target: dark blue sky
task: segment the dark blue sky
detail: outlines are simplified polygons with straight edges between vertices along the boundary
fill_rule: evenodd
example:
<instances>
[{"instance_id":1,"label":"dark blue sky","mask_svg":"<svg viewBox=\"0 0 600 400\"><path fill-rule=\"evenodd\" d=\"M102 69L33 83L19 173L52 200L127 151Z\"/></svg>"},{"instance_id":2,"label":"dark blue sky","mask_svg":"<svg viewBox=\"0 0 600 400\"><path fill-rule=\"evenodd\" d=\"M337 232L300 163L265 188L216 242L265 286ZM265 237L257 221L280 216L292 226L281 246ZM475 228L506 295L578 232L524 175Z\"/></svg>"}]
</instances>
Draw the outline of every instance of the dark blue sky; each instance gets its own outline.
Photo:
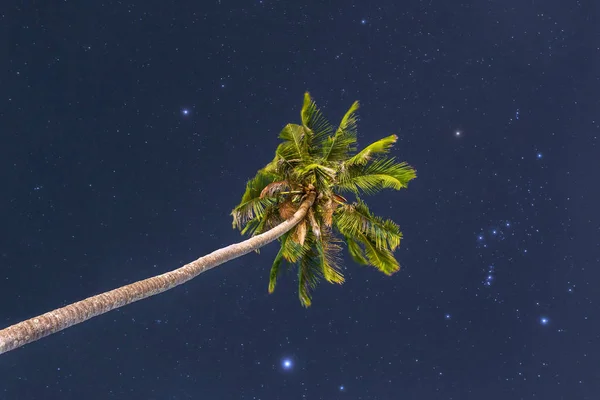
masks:
<instances>
[{"instance_id":1,"label":"dark blue sky","mask_svg":"<svg viewBox=\"0 0 600 400\"><path fill-rule=\"evenodd\" d=\"M600 37L592 2L526 1L233 1L144 1L9 3L0 13L3 67L0 71L0 222L0 328L121 285L173 269L242 237L231 228L230 210L239 202L246 180L273 158L279 132L287 122L298 123L303 94L307 89L330 120L336 124L355 99L360 101L359 146L395 133L400 137L392 154L416 167L419 176L404 191L382 193L367 200L376 213L399 222L405 238L396 255L404 269L390 278L345 259L347 281L342 287L324 283L316 290L310 310L299 305L294 274L285 275L274 294L267 295L268 273L278 245L225 264L172 291L128 306L0 356L0 399L53 399L357 399L361 400L432 399L596 399L600 397L600 223L598 178L600 165Z\"/></svg>"}]
</instances>

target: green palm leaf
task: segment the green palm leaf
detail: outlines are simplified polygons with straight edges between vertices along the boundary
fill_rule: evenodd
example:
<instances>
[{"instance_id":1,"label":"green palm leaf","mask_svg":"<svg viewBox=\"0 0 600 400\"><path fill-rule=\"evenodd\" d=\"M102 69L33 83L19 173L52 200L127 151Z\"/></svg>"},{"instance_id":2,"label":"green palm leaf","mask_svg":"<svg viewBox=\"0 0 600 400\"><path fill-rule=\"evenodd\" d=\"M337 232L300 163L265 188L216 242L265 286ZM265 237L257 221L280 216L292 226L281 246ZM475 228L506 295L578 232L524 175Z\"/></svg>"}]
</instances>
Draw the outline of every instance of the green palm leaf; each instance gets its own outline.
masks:
<instances>
[{"instance_id":1,"label":"green palm leaf","mask_svg":"<svg viewBox=\"0 0 600 400\"><path fill-rule=\"evenodd\" d=\"M309 151L312 156L316 156L319 151L321 142L333 133L333 128L319 110L308 92L306 92L304 98L303 106L301 110L301 117L302 123L310 140L308 144Z\"/></svg>"},{"instance_id":2,"label":"green palm leaf","mask_svg":"<svg viewBox=\"0 0 600 400\"><path fill-rule=\"evenodd\" d=\"M309 307L311 304L312 292L316 287L322 274L319 262L318 263L319 256L318 251L312 240L310 240L311 244L310 248L306 254L298 260L298 293L301 304L305 307Z\"/></svg>"},{"instance_id":3,"label":"green palm leaf","mask_svg":"<svg viewBox=\"0 0 600 400\"><path fill-rule=\"evenodd\" d=\"M369 262L369 264L375 267L380 271L387 275L391 275L400 270L400 265L390 250L378 248L374 242L364 234L361 233L356 236L358 240L364 247L365 254Z\"/></svg>"},{"instance_id":4,"label":"green palm leaf","mask_svg":"<svg viewBox=\"0 0 600 400\"><path fill-rule=\"evenodd\" d=\"M373 155L382 154L388 153L391 148L398 138L397 135L391 135L373 143L366 147L357 154L349 159L345 164L347 168L348 167L356 165L363 165L373 157Z\"/></svg>"},{"instance_id":5,"label":"green palm leaf","mask_svg":"<svg viewBox=\"0 0 600 400\"><path fill-rule=\"evenodd\" d=\"M344 278L341 269L339 253L341 252L341 247L339 244L340 241L335 238L330 231L325 231L316 242L317 248L319 255L320 269L324 279L330 283L336 283L341 284L344 282Z\"/></svg>"},{"instance_id":6,"label":"green palm leaf","mask_svg":"<svg viewBox=\"0 0 600 400\"><path fill-rule=\"evenodd\" d=\"M333 137L329 137L322 143L323 153L323 159L326 161L344 161L348 159L350 153L356 150L357 134L357 119L356 112L359 107L359 102L355 101L343 117L341 122Z\"/></svg>"},{"instance_id":7,"label":"green palm leaf","mask_svg":"<svg viewBox=\"0 0 600 400\"><path fill-rule=\"evenodd\" d=\"M261 198L260 195L262 191L265 187L279 178L277 174L264 172L263 170L259 170L254 178L253 178L247 182L246 189L242 197L240 204L235 207L231 213L233 217L233 228L237 228L241 230L246 223L256 217L260 218L263 216L265 208L273 203L273 199L268 197Z\"/></svg>"},{"instance_id":8,"label":"green palm leaf","mask_svg":"<svg viewBox=\"0 0 600 400\"><path fill-rule=\"evenodd\" d=\"M283 258L291 264L297 263L302 257L306 256L309 247L308 244L301 244L289 238L289 239L281 243L281 247ZM290 232L289 234L290 236L294 233Z\"/></svg>"},{"instance_id":9,"label":"green palm leaf","mask_svg":"<svg viewBox=\"0 0 600 400\"><path fill-rule=\"evenodd\" d=\"M254 236L260 234L269 230L281 223L283 220L279 214L279 204L270 199L272 203L265 207L261 215L258 216L247 222L245 227L241 231L242 234L249 234L250 236Z\"/></svg>"},{"instance_id":10,"label":"green palm leaf","mask_svg":"<svg viewBox=\"0 0 600 400\"><path fill-rule=\"evenodd\" d=\"M273 293L275 289L277 279L280 273L281 264L284 258L284 254L285 244L288 240L289 232L285 233L280 239L281 246L277 254L270 271L269 279L269 283L268 290L269 294Z\"/></svg>"},{"instance_id":11,"label":"green palm leaf","mask_svg":"<svg viewBox=\"0 0 600 400\"><path fill-rule=\"evenodd\" d=\"M335 217L336 226L342 231L350 233L352 238L359 232L365 235L374 242L377 247L381 249L387 249L394 251L400 244L402 238L402 234L397 224L390 220L386 220L372 214L365 203L360 200L352 205L342 205Z\"/></svg>"},{"instance_id":12,"label":"green palm leaf","mask_svg":"<svg viewBox=\"0 0 600 400\"><path fill-rule=\"evenodd\" d=\"M334 216L334 225L342 234L348 244L349 253L356 262L362 265L371 265L388 275L398 271L400 267L393 255L393 251L399 246L402 235L397 225L390 220L385 220L372 214L364 202L359 202L352 205L342 205Z\"/></svg>"},{"instance_id":13,"label":"green palm leaf","mask_svg":"<svg viewBox=\"0 0 600 400\"><path fill-rule=\"evenodd\" d=\"M353 239L349 236L344 235L344 238L348 246L349 255L350 254L354 261L361 265L369 265L369 262L366 257L363 250L360 246L357 241Z\"/></svg>"},{"instance_id":14,"label":"green palm leaf","mask_svg":"<svg viewBox=\"0 0 600 400\"><path fill-rule=\"evenodd\" d=\"M405 162L397 163L394 158L383 158L361 165L354 165L342 171L336 186L340 191L349 191L359 195L360 191L368 195L377 193L383 189L388 188L399 190L407 187L409 181L416 177L416 171Z\"/></svg>"},{"instance_id":15,"label":"green palm leaf","mask_svg":"<svg viewBox=\"0 0 600 400\"><path fill-rule=\"evenodd\" d=\"M302 126L294 124L287 124L279 134L279 138L285 141L279 145L275 153L288 162L296 163L304 160L309 157L308 151L307 140L304 129Z\"/></svg>"}]
</instances>

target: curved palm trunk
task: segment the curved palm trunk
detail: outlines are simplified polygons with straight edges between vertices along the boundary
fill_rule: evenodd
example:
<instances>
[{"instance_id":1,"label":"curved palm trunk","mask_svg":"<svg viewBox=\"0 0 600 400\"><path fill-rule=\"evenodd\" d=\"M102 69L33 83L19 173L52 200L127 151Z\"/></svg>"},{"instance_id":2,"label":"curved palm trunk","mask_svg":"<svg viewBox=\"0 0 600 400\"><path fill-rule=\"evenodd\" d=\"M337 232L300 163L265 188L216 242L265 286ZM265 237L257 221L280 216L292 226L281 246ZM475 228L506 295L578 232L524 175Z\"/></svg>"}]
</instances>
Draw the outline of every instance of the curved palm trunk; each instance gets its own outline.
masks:
<instances>
[{"instance_id":1,"label":"curved palm trunk","mask_svg":"<svg viewBox=\"0 0 600 400\"><path fill-rule=\"evenodd\" d=\"M115 309L142 299L161 293L190 280L202 273L214 267L258 249L275 240L290 230L303 219L314 202L316 196L315 192L310 192L292 217L270 230L247 240L217 250L177 269L157 276L146 279L97 295L82 300L8 327L0 331L0 354L4 353L59 331Z\"/></svg>"}]
</instances>

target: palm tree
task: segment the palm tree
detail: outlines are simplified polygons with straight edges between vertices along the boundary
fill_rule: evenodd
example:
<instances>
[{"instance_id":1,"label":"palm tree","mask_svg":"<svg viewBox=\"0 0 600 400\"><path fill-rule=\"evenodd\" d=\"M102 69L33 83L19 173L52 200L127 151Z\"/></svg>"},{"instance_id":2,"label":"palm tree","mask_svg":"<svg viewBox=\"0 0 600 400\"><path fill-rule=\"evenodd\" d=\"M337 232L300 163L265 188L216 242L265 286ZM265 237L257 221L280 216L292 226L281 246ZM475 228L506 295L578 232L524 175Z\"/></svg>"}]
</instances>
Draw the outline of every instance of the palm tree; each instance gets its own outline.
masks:
<instances>
[{"instance_id":1,"label":"palm tree","mask_svg":"<svg viewBox=\"0 0 600 400\"><path fill-rule=\"evenodd\" d=\"M358 102L353 103L335 130L324 118L309 95L305 93L301 116L301 125L287 124L278 137L283 140L277 149L274 159L262 169L248 182L240 204L232 211L233 227L253 236L244 241L224 247L172 271L127 285L65 306L0 330L0 354L11 350L130 303L158 294L184 283L204 272L230 260L260 249L269 243L279 239L280 247L271 269L268 290L273 293L283 260L298 267L299 298L302 306L311 306L311 291L322 278L331 283L343 283L339 254L342 242L346 242L351 257L359 264L370 265L389 276L401 268L392 253L400 244L402 234L395 223L373 215L360 196L375 193L385 188L398 189L407 187L408 182L416 177L416 171L405 163L386 156L398 136L393 135L383 138L356 152L357 134L356 130ZM354 194L356 201L350 204L342 195L342 191Z\"/></svg>"}]
</instances>

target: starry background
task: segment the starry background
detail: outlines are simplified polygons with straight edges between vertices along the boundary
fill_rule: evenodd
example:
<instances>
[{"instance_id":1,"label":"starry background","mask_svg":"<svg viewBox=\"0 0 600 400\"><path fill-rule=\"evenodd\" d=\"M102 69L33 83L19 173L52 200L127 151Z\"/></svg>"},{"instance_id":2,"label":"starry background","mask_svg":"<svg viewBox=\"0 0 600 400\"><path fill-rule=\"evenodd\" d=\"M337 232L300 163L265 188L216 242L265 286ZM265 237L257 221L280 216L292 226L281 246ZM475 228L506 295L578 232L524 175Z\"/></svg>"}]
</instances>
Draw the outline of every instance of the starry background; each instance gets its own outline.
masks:
<instances>
[{"instance_id":1,"label":"starry background","mask_svg":"<svg viewBox=\"0 0 600 400\"><path fill-rule=\"evenodd\" d=\"M277 246L234 260L162 295L141 301L0 356L0 399L424 399L596 399L600 397L600 275L599 102L600 40L593 3L580 1L316 1L306 2L217 0L199 1L143 1L8 3L0 13L2 56L0 107L0 324L4 327L77 300L178 267L213 250L242 239L231 227L230 211L243 193L245 181L272 158L280 129L288 122L298 123L303 93L308 90L331 122L337 123L354 100L360 100L359 145L395 133L400 137L393 154L416 168L419 174L406 191L382 193L367 199L374 212L399 222L405 238L397 255L404 269L392 278L345 260L347 282L342 286L321 284L309 310L299 306L294 275L285 275L274 294L267 295L268 274Z\"/></svg>"}]
</instances>

